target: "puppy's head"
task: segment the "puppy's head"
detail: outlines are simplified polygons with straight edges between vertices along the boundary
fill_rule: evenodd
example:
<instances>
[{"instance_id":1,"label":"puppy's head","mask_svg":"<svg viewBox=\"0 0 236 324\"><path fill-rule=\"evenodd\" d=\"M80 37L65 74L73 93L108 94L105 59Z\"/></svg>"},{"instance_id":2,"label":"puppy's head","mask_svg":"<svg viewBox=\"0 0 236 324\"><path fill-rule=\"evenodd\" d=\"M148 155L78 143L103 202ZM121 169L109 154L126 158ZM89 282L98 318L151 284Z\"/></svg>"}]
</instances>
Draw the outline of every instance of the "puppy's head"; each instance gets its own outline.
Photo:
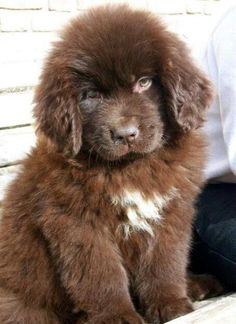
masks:
<instances>
[{"instance_id":1,"label":"puppy's head","mask_svg":"<svg viewBox=\"0 0 236 324\"><path fill-rule=\"evenodd\" d=\"M201 125L206 107L210 104L212 97L212 91L210 83L193 63L184 44L174 35L167 31L159 19L146 12L132 10L125 6L112 7L108 6L94 9L73 21L62 34L62 38L55 46L45 65L35 99L36 104L35 115L39 129L56 144L59 150L69 152L76 156L80 149L88 152L97 154L104 159L113 160L125 158L139 154L146 154L161 147L172 140L173 134L183 134L197 128Z\"/></svg>"}]
</instances>

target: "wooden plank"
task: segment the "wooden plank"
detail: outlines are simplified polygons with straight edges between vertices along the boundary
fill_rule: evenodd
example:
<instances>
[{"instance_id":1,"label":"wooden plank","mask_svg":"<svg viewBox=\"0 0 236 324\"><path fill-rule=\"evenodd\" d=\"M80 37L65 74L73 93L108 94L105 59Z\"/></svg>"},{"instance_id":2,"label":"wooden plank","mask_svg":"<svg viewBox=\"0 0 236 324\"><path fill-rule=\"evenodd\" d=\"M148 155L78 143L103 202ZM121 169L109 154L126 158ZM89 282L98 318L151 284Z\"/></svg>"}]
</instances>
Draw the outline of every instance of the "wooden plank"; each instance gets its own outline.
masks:
<instances>
[{"instance_id":1,"label":"wooden plank","mask_svg":"<svg viewBox=\"0 0 236 324\"><path fill-rule=\"evenodd\" d=\"M4 195L5 191L10 182L14 179L17 173L19 166L9 166L11 167L0 168L0 205Z\"/></svg>"},{"instance_id":2,"label":"wooden plank","mask_svg":"<svg viewBox=\"0 0 236 324\"><path fill-rule=\"evenodd\" d=\"M11 88L16 88L33 86L37 84L42 68L42 63L41 59L36 61L14 62L0 63L0 90L3 90Z\"/></svg>"},{"instance_id":3,"label":"wooden plank","mask_svg":"<svg viewBox=\"0 0 236 324\"><path fill-rule=\"evenodd\" d=\"M27 91L20 93L5 93L0 95L0 128L5 127L20 125L30 124L33 122L32 113L32 109L33 91Z\"/></svg>"},{"instance_id":4,"label":"wooden plank","mask_svg":"<svg viewBox=\"0 0 236 324\"><path fill-rule=\"evenodd\" d=\"M168 322L170 324L221 324L225 322L228 324L236 324L236 294L230 294L232 295L218 297L218 298L211 299L195 304L196 310L189 314Z\"/></svg>"},{"instance_id":5,"label":"wooden plank","mask_svg":"<svg viewBox=\"0 0 236 324\"><path fill-rule=\"evenodd\" d=\"M35 143L35 136L32 125L31 126L23 127L18 128L1 130L0 133L0 167L9 165L18 163L17 161L25 157L26 154Z\"/></svg>"}]
</instances>

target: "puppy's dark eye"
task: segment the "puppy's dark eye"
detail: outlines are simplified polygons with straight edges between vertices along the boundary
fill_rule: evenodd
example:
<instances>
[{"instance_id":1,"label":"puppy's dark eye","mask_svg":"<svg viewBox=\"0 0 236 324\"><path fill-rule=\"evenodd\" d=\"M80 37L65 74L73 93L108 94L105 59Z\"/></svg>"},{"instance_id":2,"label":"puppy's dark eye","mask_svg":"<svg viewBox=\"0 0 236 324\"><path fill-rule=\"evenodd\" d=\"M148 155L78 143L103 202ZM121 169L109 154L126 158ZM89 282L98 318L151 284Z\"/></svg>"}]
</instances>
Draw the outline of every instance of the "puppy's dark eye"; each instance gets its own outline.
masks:
<instances>
[{"instance_id":1,"label":"puppy's dark eye","mask_svg":"<svg viewBox=\"0 0 236 324\"><path fill-rule=\"evenodd\" d=\"M90 90L86 92L86 98L89 99L100 99L102 98L102 94L98 91L94 90Z\"/></svg>"}]
</instances>

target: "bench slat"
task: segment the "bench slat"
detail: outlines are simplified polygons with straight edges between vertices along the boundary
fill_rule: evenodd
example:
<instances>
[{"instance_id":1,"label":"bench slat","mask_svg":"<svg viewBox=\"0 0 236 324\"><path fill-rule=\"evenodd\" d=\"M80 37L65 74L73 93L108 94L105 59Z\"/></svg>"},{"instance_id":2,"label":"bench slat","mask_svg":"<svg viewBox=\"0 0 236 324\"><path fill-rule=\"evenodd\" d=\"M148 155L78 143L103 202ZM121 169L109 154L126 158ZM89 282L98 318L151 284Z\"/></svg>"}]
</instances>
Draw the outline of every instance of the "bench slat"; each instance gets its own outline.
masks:
<instances>
[{"instance_id":1,"label":"bench slat","mask_svg":"<svg viewBox=\"0 0 236 324\"><path fill-rule=\"evenodd\" d=\"M25 157L26 154L35 143L35 136L32 125L31 126L23 127L11 129L0 130L0 167L15 164L20 160Z\"/></svg>"},{"instance_id":2,"label":"bench slat","mask_svg":"<svg viewBox=\"0 0 236 324\"><path fill-rule=\"evenodd\" d=\"M15 177L17 173L19 166L9 166L11 167L0 168L0 205L4 195L5 191L8 185Z\"/></svg>"},{"instance_id":3,"label":"bench slat","mask_svg":"<svg viewBox=\"0 0 236 324\"><path fill-rule=\"evenodd\" d=\"M1 63L0 66L0 89L2 90L10 88L24 87L28 87L36 85L38 83L38 79L42 69L42 61L38 60L38 61L13 62L7 63Z\"/></svg>"},{"instance_id":4,"label":"bench slat","mask_svg":"<svg viewBox=\"0 0 236 324\"><path fill-rule=\"evenodd\" d=\"M12 126L30 124L33 122L32 113L32 109L33 91L28 92L16 93L7 93L0 95L0 116L1 114L0 123L0 128Z\"/></svg>"}]
</instances>

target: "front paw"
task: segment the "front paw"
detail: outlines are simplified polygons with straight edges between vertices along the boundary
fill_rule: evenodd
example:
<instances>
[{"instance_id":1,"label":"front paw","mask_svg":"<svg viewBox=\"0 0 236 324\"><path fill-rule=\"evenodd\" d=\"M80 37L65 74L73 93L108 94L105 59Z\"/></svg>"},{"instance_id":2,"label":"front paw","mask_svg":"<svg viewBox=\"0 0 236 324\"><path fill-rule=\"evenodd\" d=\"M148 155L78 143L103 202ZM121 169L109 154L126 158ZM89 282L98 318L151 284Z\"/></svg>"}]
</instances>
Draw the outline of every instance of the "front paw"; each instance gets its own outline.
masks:
<instances>
[{"instance_id":1,"label":"front paw","mask_svg":"<svg viewBox=\"0 0 236 324\"><path fill-rule=\"evenodd\" d=\"M147 318L148 323L157 324L159 324L167 322L172 320L178 317L189 313L193 311L193 308L191 302L186 298L180 298L178 299L162 301L162 304L160 304L156 311L152 312L152 316Z\"/></svg>"},{"instance_id":2,"label":"front paw","mask_svg":"<svg viewBox=\"0 0 236 324\"><path fill-rule=\"evenodd\" d=\"M193 311L193 308L191 303L189 299L187 298L169 299L165 298L155 305L154 304L150 307L148 309L145 313L145 318L148 323L155 324L161 324L167 322L180 316L184 315Z\"/></svg>"},{"instance_id":3,"label":"front paw","mask_svg":"<svg viewBox=\"0 0 236 324\"><path fill-rule=\"evenodd\" d=\"M182 298L178 299L172 300L164 302L162 305L159 309L159 323L164 323L184 315L193 311L193 308L191 303L188 298Z\"/></svg>"}]
</instances>

